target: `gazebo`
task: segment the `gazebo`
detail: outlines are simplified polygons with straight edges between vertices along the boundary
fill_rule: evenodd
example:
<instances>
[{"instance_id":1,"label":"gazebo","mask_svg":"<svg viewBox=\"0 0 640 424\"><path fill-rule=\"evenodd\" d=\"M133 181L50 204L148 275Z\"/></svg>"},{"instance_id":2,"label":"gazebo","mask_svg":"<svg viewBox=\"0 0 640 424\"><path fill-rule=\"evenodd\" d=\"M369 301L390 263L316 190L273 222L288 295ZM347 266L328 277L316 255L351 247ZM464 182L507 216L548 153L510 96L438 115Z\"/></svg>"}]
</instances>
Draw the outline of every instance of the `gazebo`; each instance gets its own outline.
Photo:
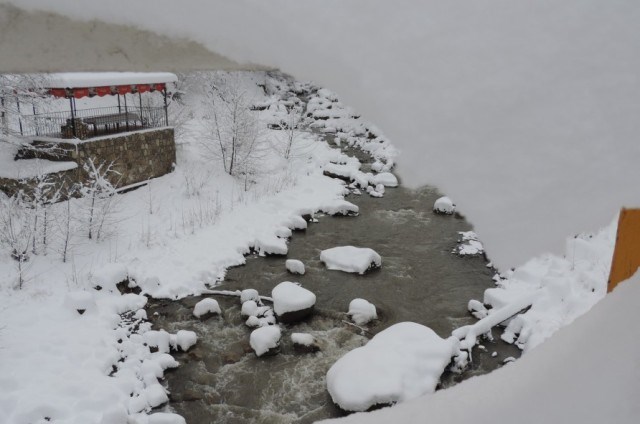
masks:
<instances>
[{"instance_id":1,"label":"gazebo","mask_svg":"<svg viewBox=\"0 0 640 424\"><path fill-rule=\"evenodd\" d=\"M178 78L171 73L105 72L99 73L58 73L46 75L42 82L45 93L55 98L68 99L68 111L56 111L37 114L34 106L34 115L23 117L26 121L21 130L22 136L40 136L85 139L106 134L130 131L135 129L168 126L167 97L167 83L175 82ZM114 100L110 102L101 101L99 107L78 107L77 101L81 99L108 96ZM147 99L143 103L143 93L161 92L163 100L160 105Z\"/></svg>"},{"instance_id":2,"label":"gazebo","mask_svg":"<svg viewBox=\"0 0 640 424\"><path fill-rule=\"evenodd\" d=\"M31 107L20 106L20 96L16 95L16 117L10 121L19 125L11 134L20 135L22 146L15 155L12 172L0 172L0 189L10 194L19 189L29 190L33 176L25 170L36 167L63 185L69 187L84 183L88 177L86 169L89 162L96 164L108 164L114 172L108 177L116 188L125 189L142 184L148 180L172 172L176 161L176 151L173 128L169 126L167 93L168 84L177 81L177 76L171 73L107 72L96 73L60 73L41 75L32 78L39 84L37 88L29 88L23 101L29 99Z\"/></svg>"}]
</instances>

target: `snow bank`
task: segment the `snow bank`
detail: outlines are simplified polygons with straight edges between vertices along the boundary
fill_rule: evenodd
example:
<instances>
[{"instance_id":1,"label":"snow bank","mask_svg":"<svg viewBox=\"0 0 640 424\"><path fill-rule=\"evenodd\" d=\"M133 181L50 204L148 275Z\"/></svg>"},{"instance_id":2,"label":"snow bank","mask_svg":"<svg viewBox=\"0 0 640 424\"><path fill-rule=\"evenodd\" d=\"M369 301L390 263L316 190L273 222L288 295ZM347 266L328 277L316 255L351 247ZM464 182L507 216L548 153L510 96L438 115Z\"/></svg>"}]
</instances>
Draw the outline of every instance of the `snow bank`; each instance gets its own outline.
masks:
<instances>
[{"instance_id":1,"label":"snow bank","mask_svg":"<svg viewBox=\"0 0 640 424\"><path fill-rule=\"evenodd\" d=\"M199 318L207 314L222 314L221 309L216 299L207 298L198 302L194 307L193 313L195 317Z\"/></svg>"},{"instance_id":2,"label":"snow bank","mask_svg":"<svg viewBox=\"0 0 640 424\"><path fill-rule=\"evenodd\" d=\"M585 234L568 239L565 256L545 255L533 259L512 271L496 276L496 287L485 290L483 303L493 308L488 311L489 317L493 312L524 297L530 297L534 299L530 309L524 313L517 316L509 322L501 338L510 343L514 343L526 352L536 347L560 328L586 312L605 296L616 234L617 218L606 228L595 234Z\"/></svg>"},{"instance_id":3,"label":"snow bank","mask_svg":"<svg viewBox=\"0 0 640 424\"><path fill-rule=\"evenodd\" d=\"M371 180L371 183L375 185L381 184L387 187L397 187L399 183L397 177L391 173L387 172L381 172L381 173L374 175Z\"/></svg>"},{"instance_id":4,"label":"snow bank","mask_svg":"<svg viewBox=\"0 0 640 424\"><path fill-rule=\"evenodd\" d=\"M434 204L433 208L434 212L438 213L447 214L453 214L455 211L455 206L452 201L449 197L444 196L437 199Z\"/></svg>"},{"instance_id":5,"label":"snow bank","mask_svg":"<svg viewBox=\"0 0 640 424\"><path fill-rule=\"evenodd\" d=\"M457 341L451 338L446 340L441 338L429 328L415 323L405 322L394 325L379 333L364 346L350 351L336 362L327 372L327 388L334 402L343 409L349 411L364 411L375 405L383 405L410 400L425 394L434 392L439 381L440 376L456 351Z\"/></svg>"},{"instance_id":6,"label":"snow bank","mask_svg":"<svg viewBox=\"0 0 640 424\"><path fill-rule=\"evenodd\" d=\"M305 274L305 267L303 262L299 260L292 259L288 259L285 263L286 268L290 273L302 275Z\"/></svg>"},{"instance_id":7,"label":"snow bank","mask_svg":"<svg viewBox=\"0 0 640 424\"><path fill-rule=\"evenodd\" d=\"M341 246L328 249L321 251L320 260L325 263L328 269L363 274L369 270L375 268L379 268L382 264L382 260L379 254L372 249L368 248L362 248L351 246Z\"/></svg>"},{"instance_id":8,"label":"snow bank","mask_svg":"<svg viewBox=\"0 0 640 424\"><path fill-rule=\"evenodd\" d=\"M349 305L348 315L349 315L356 325L364 325L377 318L376 307L371 303L364 299L356 298L351 301Z\"/></svg>"},{"instance_id":9,"label":"snow bank","mask_svg":"<svg viewBox=\"0 0 640 424\"><path fill-rule=\"evenodd\" d=\"M282 320L286 317L286 314L297 313L304 313L308 315L315 304L316 300L315 294L296 283L286 281L277 285L272 291L274 310L278 317Z\"/></svg>"},{"instance_id":10,"label":"snow bank","mask_svg":"<svg viewBox=\"0 0 640 424\"><path fill-rule=\"evenodd\" d=\"M275 326L269 326L261 327L253 331L250 336L250 345L258 357L273 351L278 348L281 337L281 331L279 326L273 325Z\"/></svg>"}]
</instances>

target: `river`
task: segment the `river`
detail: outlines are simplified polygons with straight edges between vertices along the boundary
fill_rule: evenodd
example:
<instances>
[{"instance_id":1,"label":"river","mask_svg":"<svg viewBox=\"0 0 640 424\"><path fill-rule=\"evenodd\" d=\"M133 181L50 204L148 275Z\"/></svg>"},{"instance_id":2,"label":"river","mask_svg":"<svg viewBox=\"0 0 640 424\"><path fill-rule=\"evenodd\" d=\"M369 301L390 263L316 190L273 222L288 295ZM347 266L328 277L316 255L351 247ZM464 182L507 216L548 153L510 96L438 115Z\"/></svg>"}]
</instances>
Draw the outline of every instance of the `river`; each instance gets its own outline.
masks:
<instances>
[{"instance_id":1,"label":"river","mask_svg":"<svg viewBox=\"0 0 640 424\"><path fill-rule=\"evenodd\" d=\"M329 367L346 352L362 345L373 335L398 322L413 321L430 327L442 337L448 337L453 329L476 321L466 310L469 299L482 299L483 291L493 285L493 271L482 257L459 257L451 252L458 239L458 232L470 230L472 226L462 217L437 215L432 212L434 201L441 195L435 188L425 187L414 190L401 187L387 189L383 198L349 195L346 199L360 206L360 215L356 217L333 217L316 215L317 222L309 223L308 230L294 232L287 257L248 257L246 265L230 269L219 290L257 289L261 295L269 296L273 287L283 281L297 281L317 295L316 314L305 322L283 326L282 350L277 356L257 358L249 346L249 330L240 314L240 303L237 297L216 296L224 314L201 321L192 315L193 307L203 297L190 297L178 301L150 300L148 313L155 328L174 332L181 329L194 330L198 335L198 344L187 353L176 354L180 367L166 374L170 394L170 407L186 418L188 424L228 423L307 423L344 414L333 403L326 390L324 378ZM383 258L382 268L363 276L327 270L319 258L321 250L342 245L351 245L375 249ZM447 387L472 376L486 373L501 366L505 358L520 356L516 347L501 342L497 334L494 342L483 341L484 348L474 348L472 366L462 374L445 373L440 386ZM377 305L379 319L363 331L348 324L346 313L350 301L359 296ZM309 332L318 340L321 350L315 353L297 353L289 340L291 332ZM285 271L286 258L302 259L306 267L306 275L294 276ZM348 154L356 154L366 169L369 157L349 149Z\"/></svg>"}]
</instances>

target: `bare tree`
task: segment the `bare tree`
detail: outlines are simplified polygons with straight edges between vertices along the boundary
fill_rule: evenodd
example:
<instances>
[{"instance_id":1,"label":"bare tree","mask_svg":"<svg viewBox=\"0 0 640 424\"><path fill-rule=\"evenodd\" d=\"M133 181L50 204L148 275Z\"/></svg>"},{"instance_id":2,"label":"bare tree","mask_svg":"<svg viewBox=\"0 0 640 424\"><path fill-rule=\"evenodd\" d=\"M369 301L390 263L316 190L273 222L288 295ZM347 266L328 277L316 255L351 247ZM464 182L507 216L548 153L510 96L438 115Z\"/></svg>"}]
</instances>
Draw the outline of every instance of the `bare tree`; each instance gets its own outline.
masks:
<instances>
[{"instance_id":1,"label":"bare tree","mask_svg":"<svg viewBox=\"0 0 640 424\"><path fill-rule=\"evenodd\" d=\"M103 162L97 166L93 158L89 158L83 166L88 175L87 182L80 188L80 192L85 199L89 201L87 222L88 239L95 237L99 241L103 231L105 224L114 211L116 192L114 185L110 181L110 177L120 174L113 169L113 162L107 165Z\"/></svg>"},{"instance_id":2,"label":"bare tree","mask_svg":"<svg viewBox=\"0 0 640 424\"><path fill-rule=\"evenodd\" d=\"M245 176L251 172L260 155L259 136L260 136L258 115L250 109L251 103L250 94L242 88L237 79L221 80L221 82L209 81L204 92L204 98L203 105L206 112L204 122L203 146L212 156L220 158L225 172L233 176Z\"/></svg>"},{"instance_id":3,"label":"bare tree","mask_svg":"<svg viewBox=\"0 0 640 424\"><path fill-rule=\"evenodd\" d=\"M21 289L25 280L26 264L29 258L28 254L34 235L32 224L33 220L33 212L23 194L20 192L10 198L0 199L0 242L8 246L11 252L11 256L16 262L18 278L18 288Z\"/></svg>"}]
</instances>

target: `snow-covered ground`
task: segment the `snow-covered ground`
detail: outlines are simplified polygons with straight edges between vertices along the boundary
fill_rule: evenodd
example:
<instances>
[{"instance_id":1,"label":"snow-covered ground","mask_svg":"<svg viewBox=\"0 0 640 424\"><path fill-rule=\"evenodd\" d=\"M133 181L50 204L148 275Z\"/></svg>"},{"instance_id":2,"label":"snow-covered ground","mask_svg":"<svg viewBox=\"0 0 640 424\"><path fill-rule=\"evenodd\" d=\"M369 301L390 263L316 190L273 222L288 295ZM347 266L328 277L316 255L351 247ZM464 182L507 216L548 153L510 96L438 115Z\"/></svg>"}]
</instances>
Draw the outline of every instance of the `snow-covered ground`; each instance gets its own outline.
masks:
<instances>
[{"instance_id":1,"label":"snow-covered ground","mask_svg":"<svg viewBox=\"0 0 640 424\"><path fill-rule=\"evenodd\" d=\"M172 335L160 329L151 329L143 309L146 297L135 294L121 295L115 284L128 279L130 288L152 296L174 299L204 292L223 278L228 267L242 264L252 250L261 254L286 253L291 230L307 228L305 217L320 211L328 213L357 213L357 206L342 200L347 191L342 183L323 176L323 167L342 156L310 132L295 131L288 159L283 158L287 138L282 130L261 130L258 135L259 153L243 177L233 177L224 172L220 159L208 151L207 99L201 88L213 82L238 86L254 104L269 104L266 110L252 112L264 127L286 111L283 105L301 87L284 78L270 76L263 72L239 74L193 74L177 83L184 105L174 102L171 107L177 135L178 161L175 172L151 181L148 186L114 197L106 214L100 238L87 238L87 202L82 198L47 206L48 234L46 244L39 230L34 254L30 243L28 258L21 270L5 243L0 253L0 340L3 375L0 379L0 422L12 423L55 421L110 424L122 423L128 416L131 423L181 423L181 417L148 412L167 401L167 388L162 386L163 369L178 366L168 353L173 349L187 350L198 340L195 333L182 331ZM272 308L257 305L257 293L245 290L241 295L249 315L247 325L261 327L251 341L260 354L272 346L275 335L264 338L259 334L275 331ZM383 163L392 163L395 153L388 141L370 140L371 148L383 149L376 155ZM209 298L194 308L195 315L220 312ZM348 132L367 123L347 118L334 122ZM276 294L278 306L299 306L298 300ZM8 212L6 196L1 195L2 213ZM304 306L312 306L311 298L305 290ZM339 133L347 141L350 132ZM17 287L22 276L22 289Z\"/></svg>"},{"instance_id":2,"label":"snow-covered ground","mask_svg":"<svg viewBox=\"0 0 640 424\"><path fill-rule=\"evenodd\" d=\"M166 401L166 389L161 384L162 370L177 365L168 354L173 348L185 350L198 341L195 333L185 332L172 335L158 329L151 330L144 321L144 296L119 294L116 284L128 278L144 294L172 299L202 293L222 279L228 267L244 263L244 255L252 251L262 254L284 254L292 230L305 228L313 213L358 214L358 208L342 198L357 186L383 192L377 185L394 186L398 181L388 171L395 162L396 150L376 129L349 111L330 90L321 90L310 98L314 115L329 118L315 122L316 129L336 134L336 143L357 146L374 155L376 176L360 173L359 164L308 133L295 132L289 159L282 158L288 141L283 130L269 130L259 134L264 147L243 178L233 178L221 170L220 159L207 152L206 95L196 89L209 80L201 73L180 88L186 102L183 115L177 114L179 151L177 170L136 191L117 196L100 240L88 240L82 220L87 215L86 202L77 199L48 208L53 228L47 244L41 243L20 271L6 246L0 256L1 303L0 354L5 370L0 386L8 401L0 402L0 417L9 424L48 419L88 423L118 423L127 415L132 422L145 422L147 412ZM496 278L497 287L486 291L483 301L488 307L487 318L515 302L531 303L528 311L510 320L502 338L516 343L527 352L586 311L604 296L615 231L615 224L595 235L581 235L568 240L566 256L543 255ZM216 82L237 84L251 94L253 104L267 109L255 112L264 124L275 124L287 118L285 102L290 102L288 89L310 88L259 73L247 73L238 78L226 77ZM373 264L380 266L382 260L374 251L351 248L326 259L327 265L362 273ZM240 295L248 325L267 329L276 322L270 307L258 305L257 293L245 291ZM265 330L253 337L257 350L263 353L274 347L275 330ZM337 164L351 182L352 188L322 175L328 166L335 171ZM64 224L70 222L72 227L66 263L61 263ZM406 396L399 391L381 402L404 400L433 390L429 388ZM152 421L180 423L179 416L156 414ZM474 342L480 325L459 336ZM23 278L22 289L16 289L20 272ZM390 379L410 372L403 368ZM345 396L361 395L356 388ZM365 355L375 362L376 356ZM257 336L268 331L268 337Z\"/></svg>"}]
</instances>

